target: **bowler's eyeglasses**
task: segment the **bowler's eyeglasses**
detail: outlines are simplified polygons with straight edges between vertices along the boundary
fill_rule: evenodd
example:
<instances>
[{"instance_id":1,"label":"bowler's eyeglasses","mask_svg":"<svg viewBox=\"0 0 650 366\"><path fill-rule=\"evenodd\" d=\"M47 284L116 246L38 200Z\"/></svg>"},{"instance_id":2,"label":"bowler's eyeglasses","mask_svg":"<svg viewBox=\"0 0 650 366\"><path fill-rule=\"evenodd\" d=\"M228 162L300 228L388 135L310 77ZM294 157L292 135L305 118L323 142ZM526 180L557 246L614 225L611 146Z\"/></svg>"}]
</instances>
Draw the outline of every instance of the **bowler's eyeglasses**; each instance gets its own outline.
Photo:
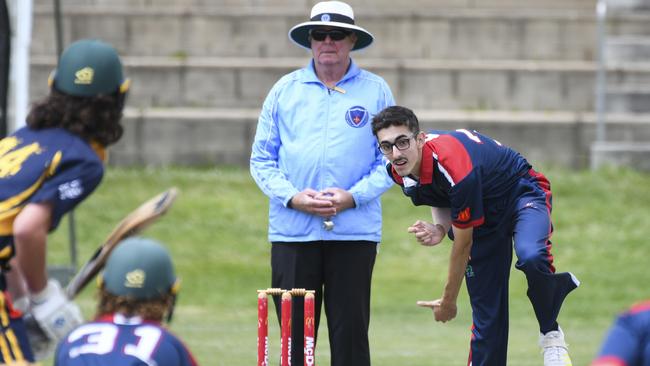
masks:
<instances>
[{"instance_id":1,"label":"bowler's eyeglasses","mask_svg":"<svg viewBox=\"0 0 650 366\"><path fill-rule=\"evenodd\" d=\"M338 41L342 40L351 34L350 32L342 30L330 30L312 29L309 34L312 39L316 41L324 41L328 35L332 41Z\"/></svg>"},{"instance_id":2,"label":"bowler's eyeglasses","mask_svg":"<svg viewBox=\"0 0 650 366\"><path fill-rule=\"evenodd\" d=\"M387 155L392 154L394 145L398 150L402 151L408 149L410 146L410 140L415 137L415 133L409 137L402 136L397 138L393 143L387 142L381 142L378 147L382 154Z\"/></svg>"}]
</instances>

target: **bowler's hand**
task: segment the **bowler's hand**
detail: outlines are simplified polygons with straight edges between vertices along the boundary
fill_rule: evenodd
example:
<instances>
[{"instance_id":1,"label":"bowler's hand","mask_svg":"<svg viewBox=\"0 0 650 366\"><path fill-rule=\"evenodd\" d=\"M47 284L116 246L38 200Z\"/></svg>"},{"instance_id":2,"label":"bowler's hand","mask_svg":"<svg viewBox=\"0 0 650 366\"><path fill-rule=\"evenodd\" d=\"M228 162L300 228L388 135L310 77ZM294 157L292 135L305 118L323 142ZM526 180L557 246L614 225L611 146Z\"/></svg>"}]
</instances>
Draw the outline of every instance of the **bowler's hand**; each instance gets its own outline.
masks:
<instances>
[{"instance_id":1,"label":"bowler's hand","mask_svg":"<svg viewBox=\"0 0 650 366\"><path fill-rule=\"evenodd\" d=\"M320 192L309 188L298 193L292 197L291 202L292 208L303 212L327 218L334 216L337 212L335 205L329 200L322 198Z\"/></svg>"},{"instance_id":2,"label":"bowler's hand","mask_svg":"<svg viewBox=\"0 0 650 366\"><path fill-rule=\"evenodd\" d=\"M414 224L410 226L407 230L409 233L413 233L420 244L426 246L434 246L440 243L444 238L446 234L443 226L439 224L433 224L425 221L417 220Z\"/></svg>"},{"instance_id":3,"label":"bowler's hand","mask_svg":"<svg viewBox=\"0 0 650 366\"><path fill-rule=\"evenodd\" d=\"M455 318L457 314L457 307L456 303L443 302L441 298L433 301L417 301L417 305L421 307L427 307L433 310L435 320L443 323L451 320Z\"/></svg>"},{"instance_id":4,"label":"bowler's hand","mask_svg":"<svg viewBox=\"0 0 650 366\"><path fill-rule=\"evenodd\" d=\"M331 187L323 190L316 198L326 200L332 203L333 207L335 207L337 214L347 209L355 207L354 199L351 193L341 188Z\"/></svg>"}]
</instances>

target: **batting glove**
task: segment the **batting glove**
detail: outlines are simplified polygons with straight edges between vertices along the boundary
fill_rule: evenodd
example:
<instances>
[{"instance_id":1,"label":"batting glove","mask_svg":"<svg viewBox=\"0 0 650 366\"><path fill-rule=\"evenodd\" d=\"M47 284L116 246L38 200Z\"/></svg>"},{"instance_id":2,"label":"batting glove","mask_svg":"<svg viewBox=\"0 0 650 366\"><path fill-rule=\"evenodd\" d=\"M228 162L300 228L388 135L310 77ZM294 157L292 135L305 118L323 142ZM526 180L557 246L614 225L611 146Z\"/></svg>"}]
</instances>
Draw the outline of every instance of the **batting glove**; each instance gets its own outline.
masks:
<instances>
[{"instance_id":1,"label":"batting glove","mask_svg":"<svg viewBox=\"0 0 650 366\"><path fill-rule=\"evenodd\" d=\"M56 341L63 339L72 329L83 323L83 318L79 307L73 302L67 298L58 281L54 280L49 280L45 289L39 293L31 296L31 312L34 318L40 327L49 338Z\"/></svg>"}]
</instances>

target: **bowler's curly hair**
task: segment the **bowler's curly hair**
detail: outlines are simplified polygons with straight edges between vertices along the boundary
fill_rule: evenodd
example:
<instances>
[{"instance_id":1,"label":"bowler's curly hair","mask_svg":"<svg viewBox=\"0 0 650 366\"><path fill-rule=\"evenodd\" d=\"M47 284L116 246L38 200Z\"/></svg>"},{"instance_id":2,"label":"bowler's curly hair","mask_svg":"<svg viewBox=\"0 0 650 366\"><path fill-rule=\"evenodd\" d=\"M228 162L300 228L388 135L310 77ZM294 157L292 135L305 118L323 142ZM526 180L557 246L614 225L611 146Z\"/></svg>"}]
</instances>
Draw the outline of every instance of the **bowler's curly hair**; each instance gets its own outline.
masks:
<instances>
[{"instance_id":1,"label":"bowler's curly hair","mask_svg":"<svg viewBox=\"0 0 650 366\"><path fill-rule=\"evenodd\" d=\"M123 128L120 123L125 95L118 92L108 95L101 95L89 97L74 96L62 93L52 88L49 96L34 104L27 118L27 125L33 129L41 129L59 127L79 136L89 142L94 141L104 146L110 145L118 141L123 133Z\"/></svg>"},{"instance_id":2,"label":"bowler's curly hair","mask_svg":"<svg viewBox=\"0 0 650 366\"><path fill-rule=\"evenodd\" d=\"M98 292L99 300L97 310L97 317L115 313L119 313L127 317L138 316L145 320L161 322L173 308L174 304L174 296L170 294L152 299L135 299L131 297L123 296L117 296L110 293L102 287Z\"/></svg>"}]
</instances>

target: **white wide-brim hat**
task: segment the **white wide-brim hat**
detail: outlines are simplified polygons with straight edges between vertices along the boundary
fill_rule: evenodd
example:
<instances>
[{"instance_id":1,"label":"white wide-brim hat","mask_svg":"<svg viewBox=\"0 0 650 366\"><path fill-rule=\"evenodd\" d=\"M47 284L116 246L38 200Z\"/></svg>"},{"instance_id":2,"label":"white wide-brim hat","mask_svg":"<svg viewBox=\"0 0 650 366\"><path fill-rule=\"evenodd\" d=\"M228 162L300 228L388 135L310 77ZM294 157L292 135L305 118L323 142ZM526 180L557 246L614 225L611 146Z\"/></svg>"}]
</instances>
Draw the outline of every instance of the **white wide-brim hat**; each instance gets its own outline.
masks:
<instances>
[{"instance_id":1,"label":"white wide-brim hat","mask_svg":"<svg viewBox=\"0 0 650 366\"><path fill-rule=\"evenodd\" d=\"M316 27L331 27L342 28L356 33L357 39L352 51L363 49L371 44L374 39L373 35L365 29L355 25L353 9L346 3L339 1L322 1L313 6L310 17L310 21L301 23L293 27L289 32L289 38L295 43L304 48L311 49L311 43L309 37L310 30Z\"/></svg>"}]
</instances>

